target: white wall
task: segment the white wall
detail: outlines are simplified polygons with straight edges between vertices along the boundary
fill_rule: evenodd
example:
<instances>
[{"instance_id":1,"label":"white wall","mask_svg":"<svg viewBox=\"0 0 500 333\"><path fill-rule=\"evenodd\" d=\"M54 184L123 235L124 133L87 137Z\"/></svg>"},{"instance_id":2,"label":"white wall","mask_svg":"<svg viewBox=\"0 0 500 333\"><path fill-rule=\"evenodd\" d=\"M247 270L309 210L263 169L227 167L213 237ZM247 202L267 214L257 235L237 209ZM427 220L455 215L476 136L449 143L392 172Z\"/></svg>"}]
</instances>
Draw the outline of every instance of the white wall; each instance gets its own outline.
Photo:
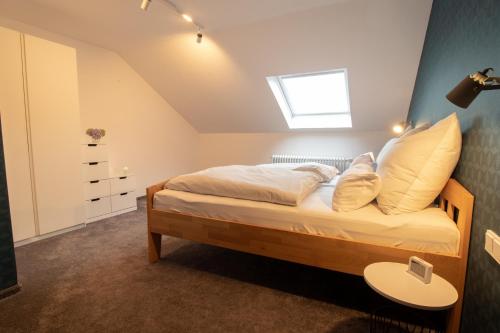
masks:
<instances>
[{"instance_id":1,"label":"white wall","mask_svg":"<svg viewBox=\"0 0 500 333\"><path fill-rule=\"evenodd\" d=\"M329 156L352 157L370 151L378 153L391 134L387 132L359 132L342 131L333 133L315 133L311 132L293 133L231 133L209 134L200 134L200 168L230 164L246 164L269 163L273 153L290 154L302 154L312 156Z\"/></svg>"},{"instance_id":2,"label":"white wall","mask_svg":"<svg viewBox=\"0 0 500 333\"><path fill-rule=\"evenodd\" d=\"M196 169L198 159L199 135L190 125L117 54L108 50L17 22L11 20L0 18L0 25L76 48L78 65L80 105L82 132L89 127L99 127L107 130L106 142L108 143L110 164L113 169L126 166L137 175L137 195L143 195L147 186L171 176Z\"/></svg>"},{"instance_id":3,"label":"white wall","mask_svg":"<svg viewBox=\"0 0 500 333\"><path fill-rule=\"evenodd\" d=\"M128 166L137 176L139 195L143 195L146 187L154 183L174 175L191 171L196 168L198 153L198 133L121 58L114 53L98 48L78 48L78 54L82 127L101 127L107 129L109 133L108 138L110 163L112 170Z\"/></svg>"}]
</instances>

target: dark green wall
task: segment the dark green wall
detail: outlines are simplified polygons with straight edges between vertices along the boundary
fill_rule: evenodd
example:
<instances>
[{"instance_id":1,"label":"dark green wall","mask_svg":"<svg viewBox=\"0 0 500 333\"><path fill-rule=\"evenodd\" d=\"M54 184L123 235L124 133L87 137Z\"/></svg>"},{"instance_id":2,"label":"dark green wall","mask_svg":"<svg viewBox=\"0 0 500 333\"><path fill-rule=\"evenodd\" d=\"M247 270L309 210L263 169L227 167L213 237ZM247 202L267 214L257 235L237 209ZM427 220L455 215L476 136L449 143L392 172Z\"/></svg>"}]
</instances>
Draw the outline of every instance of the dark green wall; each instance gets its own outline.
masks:
<instances>
[{"instance_id":1,"label":"dark green wall","mask_svg":"<svg viewBox=\"0 0 500 333\"><path fill-rule=\"evenodd\" d=\"M489 228L500 234L500 91L482 92L467 110L460 109L446 100L445 95L461 80L468 74L487 67L493 67L497 70L496 74L500 77L500 0L434 0L425 42L408 118L414 122L425 121L435 122L453 112L457 112L461 122L463 134L463 146L461 158L454 176L475 195L475 206L473 220L471 245L462 319L462 332L500 333L500 266L484 250L484 233Z\"/></svg>"},{"instance_id":2,"label":"dark green wall","mask_svg":"<svg viewBox=\"0 0 500 333\"><path fill-rule=\"evenodd\" d=\"M3 142L1 132L1 123L0 126L0 292L5 289L13 286L17 284L17 277L15 260L12 236L11 222L10 215L8 197L5 171L5 167L3 149Z\"/></svg>"}]
</instances>

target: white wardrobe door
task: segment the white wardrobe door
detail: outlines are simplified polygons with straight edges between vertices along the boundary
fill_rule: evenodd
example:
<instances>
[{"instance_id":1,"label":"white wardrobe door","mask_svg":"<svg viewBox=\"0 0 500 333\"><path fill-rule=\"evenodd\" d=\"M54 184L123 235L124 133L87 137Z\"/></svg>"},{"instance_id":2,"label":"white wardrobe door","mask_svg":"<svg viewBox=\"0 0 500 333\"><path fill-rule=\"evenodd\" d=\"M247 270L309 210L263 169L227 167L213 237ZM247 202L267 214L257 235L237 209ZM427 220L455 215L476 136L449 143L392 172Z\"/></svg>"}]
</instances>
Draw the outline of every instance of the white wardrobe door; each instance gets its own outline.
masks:
<instances>
[{"instance_id":1,"label":"white wardrobe door","mask_svg":"<svg viewBox=\"0 0 500 333\"><path fill-rule=\"evenodd\" d=\"M66 228L84 222L84 211L83 188L80 173L80 124L76 56L75 49L25 34L26 61L30 119L36 200L40 233L42 234Z\"/></svg>"},{"instance_id":2,"label":"white wardrobe door","mask_svg":"<svg viewBox=\"0 0 500 333\"><path fill-rule=\"evenodd\" d=\"M14 241L18 241L35 236L35 228L30 169L24 96L22 62L21 51L21 36L19 32L0 27L0 112L2 119L2 127L9 199Z\"/></svg>"}]
</instances>

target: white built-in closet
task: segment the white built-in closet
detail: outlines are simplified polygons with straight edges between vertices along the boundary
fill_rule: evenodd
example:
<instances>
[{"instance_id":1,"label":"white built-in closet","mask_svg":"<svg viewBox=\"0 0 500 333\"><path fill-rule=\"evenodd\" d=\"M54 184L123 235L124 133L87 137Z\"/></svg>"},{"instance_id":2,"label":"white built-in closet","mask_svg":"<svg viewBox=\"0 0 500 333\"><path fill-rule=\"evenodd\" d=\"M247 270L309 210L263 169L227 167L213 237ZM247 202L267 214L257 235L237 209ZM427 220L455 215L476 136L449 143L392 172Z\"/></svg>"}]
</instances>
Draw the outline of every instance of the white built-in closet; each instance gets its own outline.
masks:
<instances>
[{"instance_id":1,"label":"white built-in closet","mask_svg":"<svg viewBox=\"0 0 500 333\"><path fill-rule=\"evenodd\" d=\"M0 27L0 113L2 124L7 179L14 240L19 241L57 231L83 223L84 217L83 193L80 169L80 122L76 57L75 49L22 33Z\"/></svg>"}]
</instances>

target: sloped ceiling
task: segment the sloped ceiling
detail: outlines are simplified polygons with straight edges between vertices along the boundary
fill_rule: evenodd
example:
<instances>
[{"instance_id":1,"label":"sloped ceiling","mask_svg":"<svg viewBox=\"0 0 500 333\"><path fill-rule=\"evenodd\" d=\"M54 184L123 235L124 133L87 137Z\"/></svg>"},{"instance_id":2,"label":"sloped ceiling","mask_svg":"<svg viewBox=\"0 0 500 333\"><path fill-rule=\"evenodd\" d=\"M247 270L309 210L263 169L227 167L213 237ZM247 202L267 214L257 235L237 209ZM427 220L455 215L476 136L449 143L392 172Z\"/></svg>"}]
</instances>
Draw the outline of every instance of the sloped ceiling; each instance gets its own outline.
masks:
<instances>
[{"instance_id":1,"label":"sloped ceiling","mask_svg":"<svg viewBox=\"0 0 500 333\"><path fill-rule=\"evenodd\" d=\"M147 12L139 10L140 0L87 0L83 1L53 0L0 0L0 15L107 48L116 51L182 115L200 132L276 132L289 130L265 80L265 76L308 72L342 68L348 68L353 130L385 130L394 122L405 118L411 97L430 11L432 0L182 0L174 1L182 10L190 14L205 27L203 44L195 43L195 29L160 0L154 0Z\"/></svg>"}]
</instances>

